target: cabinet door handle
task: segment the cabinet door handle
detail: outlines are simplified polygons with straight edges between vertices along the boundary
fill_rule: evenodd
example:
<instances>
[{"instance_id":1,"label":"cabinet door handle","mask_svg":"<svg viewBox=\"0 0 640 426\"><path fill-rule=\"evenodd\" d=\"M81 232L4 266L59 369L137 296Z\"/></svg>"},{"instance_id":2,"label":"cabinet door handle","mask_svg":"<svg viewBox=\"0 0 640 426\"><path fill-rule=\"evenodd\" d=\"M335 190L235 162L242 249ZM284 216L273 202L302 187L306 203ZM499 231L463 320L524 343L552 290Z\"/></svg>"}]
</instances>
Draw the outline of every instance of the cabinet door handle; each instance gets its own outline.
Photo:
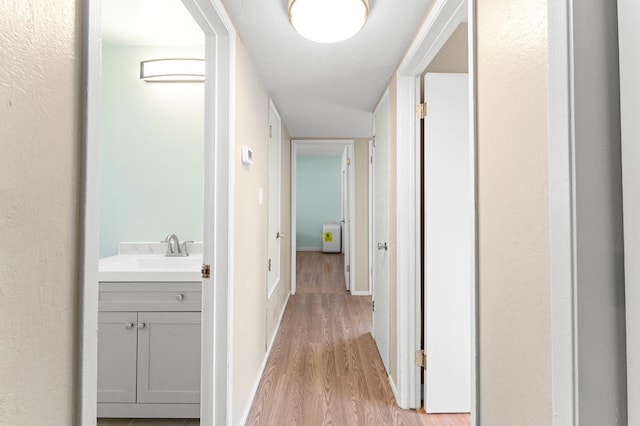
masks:
<instances>
[{"instance_id":1,"label":"cabinet door handle","mask_svg":"<svg viewBox=\"0 0 640 426\"><path fill-rule=\"evenodd\" d=\"M141 329L145 328L146 324L144 323L138 323L137 326L138 329Z\"/></svg>"},{"instance_id":2,"label":"cabinet door handle","mask_svg":"<svg viewBox=\"0 0 640 426\"><path fill-rule=\"evenodd\" d=\"M179 294L176 296L176 300L178 301L182 301L184 299L184 295L183 294Z\"/></svg>"},{"instance_id":3,"label":"cabinet door handle","mask_svg":"<svg viewBox=\"0 0 640 426\"><path fill-rule=\"evenodd\" d=\"M134 327L134 323L126 323L125 326L126 329L132 329Z\"/></svg>"}]
</instances>

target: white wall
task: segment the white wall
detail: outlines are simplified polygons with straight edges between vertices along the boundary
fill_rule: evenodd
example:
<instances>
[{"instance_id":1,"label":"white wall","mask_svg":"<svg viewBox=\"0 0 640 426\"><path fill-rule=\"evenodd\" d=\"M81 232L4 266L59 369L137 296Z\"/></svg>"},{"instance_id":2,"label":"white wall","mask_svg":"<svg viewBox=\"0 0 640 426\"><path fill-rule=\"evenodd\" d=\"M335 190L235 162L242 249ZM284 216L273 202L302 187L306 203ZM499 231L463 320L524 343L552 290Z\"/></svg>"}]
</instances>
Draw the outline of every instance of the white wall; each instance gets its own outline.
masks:
<instances>
[{"instance_id":1,"label":"white wall","mask_svg":"<svg viewBox=\"0 0 640 426\"><path fill-rule=\"evenodd\" d=\"M121 241L159 241L173 232L182 240L202 240L203 220L204 85L200 83L146 83L139 78L139 62L143 60L171 57L204 57L204 46L104 46L103 50L100 187L100 257L117 254L117 244Z\"/></svg>"}]
</instances>

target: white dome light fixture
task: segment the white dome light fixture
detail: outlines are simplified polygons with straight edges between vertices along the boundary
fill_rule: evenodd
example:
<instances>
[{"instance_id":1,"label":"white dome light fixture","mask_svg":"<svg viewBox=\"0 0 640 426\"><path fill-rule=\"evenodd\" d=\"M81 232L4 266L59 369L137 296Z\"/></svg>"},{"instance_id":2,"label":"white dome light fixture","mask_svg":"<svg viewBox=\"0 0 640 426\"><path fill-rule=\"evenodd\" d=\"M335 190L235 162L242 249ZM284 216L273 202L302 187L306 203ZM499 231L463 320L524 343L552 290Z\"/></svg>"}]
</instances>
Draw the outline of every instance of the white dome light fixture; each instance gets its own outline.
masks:
<instances>
[{"instance_id":1,"label":"white dome light fixture","mask_svg":"<svg viewBox=\"0 0 640 426\"><path fill-rule=\"evenodd\" d=\"M300 35L309 40L321 43L335 43L349 39L359 32L366 22L369 10L369 0L288 0L288 7L289 19L293 27Z\"/></svg>"}]
</instances>

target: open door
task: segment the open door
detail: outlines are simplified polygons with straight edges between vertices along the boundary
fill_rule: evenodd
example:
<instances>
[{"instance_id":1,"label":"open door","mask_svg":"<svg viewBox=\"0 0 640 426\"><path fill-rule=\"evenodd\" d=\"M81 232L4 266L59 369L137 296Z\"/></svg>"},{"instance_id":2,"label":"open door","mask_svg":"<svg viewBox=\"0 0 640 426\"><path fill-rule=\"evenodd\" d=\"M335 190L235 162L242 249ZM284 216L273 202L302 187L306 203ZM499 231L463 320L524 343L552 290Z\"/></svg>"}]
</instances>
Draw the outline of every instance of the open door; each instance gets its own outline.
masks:
<instances>
[{"instance_id":1,"label":"open door","mask_svg":"<svg viewBox=\"0 0 640 426\"><path fill-rule=\"evenodd\" d=\"M427 413L462 413L471 412L471 301L473 245L472 224L474 213L469 131L469 95L467 74L441 74L427 73L425 79L425 99L428 109L428 114L424 121L424 147L425 245L424 249L425 279L425 292L424 296L425 316L424 338L427 363L424 400Z\"/></svg>"},{"instance_id":2,"label":"open door","mask_svg":"<svg viewBox=\"0 0 640 426\"><path fill-rule=\"evenodd\" d=\"M351 249L350 239L351 225L350 202L351 202L350 185L351 177L350 179L351 161L350 146L346 145L343 151L341 163L342 167L341 189L342 195L342 252L344 256L344 273L346 289L351 290L350 276L351 262Z\"/></svg>"},{"instance_id":3,"label":"open door","mask_svg":"<svg viewBox=\"0 0 640 426\"><path fill-rule=\"evenodd\" d=\"M373 153L374 181L373 189L374 199L373 219L374 223L373 256L374 267L373 277L373 320L374 324L373 335L385 368L389 371L389 270L389 260L390 256L389 243L389 157L388 153L389 137L389 97L387 91L374 112L374 136L375 140Z\"/></svg>"}]
</instances>

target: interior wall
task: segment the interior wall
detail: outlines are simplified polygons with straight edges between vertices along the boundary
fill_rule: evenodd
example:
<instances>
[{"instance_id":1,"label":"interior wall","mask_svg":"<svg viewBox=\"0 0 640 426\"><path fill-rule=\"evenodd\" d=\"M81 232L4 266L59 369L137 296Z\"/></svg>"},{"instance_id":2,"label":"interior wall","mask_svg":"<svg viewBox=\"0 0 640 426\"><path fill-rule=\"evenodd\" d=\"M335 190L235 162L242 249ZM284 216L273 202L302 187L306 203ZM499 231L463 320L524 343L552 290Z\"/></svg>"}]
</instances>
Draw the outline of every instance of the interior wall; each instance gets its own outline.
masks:
<instances>
[{"instance_id":1,"label":"interior wall","mask_svg":"<svg viewBox=\"0 0 640 426\"><path fill-rule=\"evenodd\" d=\"M552 421L551 400L549 237L548 159L547 148L547 0L477 0L477 113L479 280L479 379L480 423L484 425L550 425Z\"/></svg>"},{"instance_id":2,"label":"interior wall","mask_svg":"<svg viewBox=\"0 0 640 426\"><path fill-rule=\"evenodd\" d=\"M341 173L341 157L326 155L302 155L298 154L296 160L297 164L296 185L297 194L296 201L296 246L298 250L322 250L323 244L323 224L333 222L340 223L342 218Z\"/></svg>"},{"instance_id":3,"label":"interior wall","mask_svg":"<svg viewBox=\"0 0 640 426\"><path fill-rule=\"evenodd\" d=\"M621 118L622 144L624 217L625 293L627 365L627 401L640 401L640 327L640 244L640 221L636 220L640 213L640 169L637 165L637 158L640 158L640 123L637 119L637 113L640 109L640 52L637 48L637 42L640 38L640 28L636 19L640 16L640 3L634 0L618 0L619 35ZM640 424L640 404L628 404L628 425Z\"/></svg>"},{"instance_id":4,"label":"interior wall","mask_svg":"<svg viewBox=\"0 0 640 426\"><path fill-rule=\"evenodd\" d=\"M354 192L355 218L355 224L353 232L355 239L355 280L352 290L352 294L369 294L369 197L368 184L369 174L369 154L368 150L369 138L365 139L356 139L354 143L354 158L355 188Z\"/></svg>"},{"instance_id":5,"label":"interior wall","mask_svg":"<svg viewBox=\"0 0 640 426\"><path fill-rule=\"evenodd\" d=\"M260 368L266 353L266 333L267 249L268 209L266 202L266 194L268 182L268 92L243 42L238 38L236 44L236 117L244 117L236 122L235 171L235 212L233 307L232 400L231 423L236 426L243 421L251 401L253 388L261 373ZM253 164L245 167L241 162L243 144L253 149ZM261 205L259 192L263 193L265 202Z\"/></svg>"},{"instance_id":6,"label":"interior wall","mask_svg":"<svg viewBox=\"0 0 640 426\"><path fill-rule=\"evenodd\" d=\"M2 2L0 17L0 144L0 232L3 238L0 247L0 378L0 425L74 424L77 395L76 385L77 300L79 244L79 211L81 131L82 23L80 3L67 0L52 0L44 4L38 0Z\"/></svg>"},{"instance_id":7,"label":"interior wall","mask_svg":"<svg viewBox=\"0 0 640 426\"><path fill-rule=\"evenodd\" d=\"M276 334L280 319L286 302L291 290L291 221L291 144L289 135L283 123L281 130L281 195L280 199L281 203L281 229L285 236L281 240L280 273L280 282L267 302L267 339L266 344L267 348L273 340Z\"/></svg>"},{"instance_id":8,"label":"interior wall","mask_svg":"<svg viewBox=\"0 0 640 426\"><path fill-rule=\"evenodd\" d=\"M139 79L139 64L141 60L170 57L204 57L204 46L103 46L103 53L100 165L100 258L115 255L120 241L159 241L169 234L176 234L182 240L202 241L203 223L203 160L204 138L204 85L199 83L146 83Z\"/></svg>"},{"instance_id":9,"label":"interior wall","mask_svg":"<svg viewBox=\"0 0 640 426\"><path fill-rule=\"evenodd\" d=\"M468 23L461 23L451 35L447 41L442 47L438 53L428 65L426 72L437 73L467 73L469 68L468 63Z\"/></svg>"},{"instance_id":10,"label":"interior wall","mask_svg":"<svg viewBox=\"0 0 640 426\"><path fill-rule=\"evenodd\" d=\"M625 292L622 205L619 63L616 2L586 2L574 0L572 6L573 73L572 77L574 102L574 146L575 223L577 330L576 336L578 417L580 425L627 424L625 320Z\"/></svg>"}]
</instances>

